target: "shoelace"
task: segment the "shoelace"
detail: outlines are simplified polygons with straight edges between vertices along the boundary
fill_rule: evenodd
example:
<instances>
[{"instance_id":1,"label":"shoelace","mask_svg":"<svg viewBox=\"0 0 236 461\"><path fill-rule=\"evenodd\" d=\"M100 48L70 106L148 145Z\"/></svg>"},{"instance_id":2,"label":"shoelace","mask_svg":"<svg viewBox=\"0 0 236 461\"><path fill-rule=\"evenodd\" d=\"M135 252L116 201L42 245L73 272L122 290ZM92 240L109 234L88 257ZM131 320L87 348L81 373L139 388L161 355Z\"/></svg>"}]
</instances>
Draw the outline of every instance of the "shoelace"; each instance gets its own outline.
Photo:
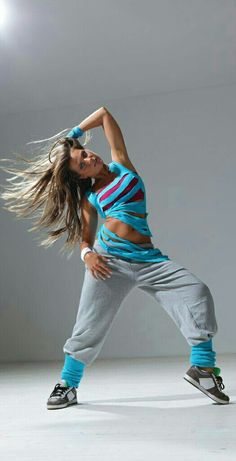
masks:
<instances>
[{"instance_id":1,"label":"shoelace","mask_svg":"<svg viewBox=\"0 0 236 461\"><path fill-rule=\"evenodd\" d=\"M223 390L225 388L225 384L224 386L222 378L221 376L214 376L214 377L216 381L217 386L219 390Z\"/></svg>"},{"instance_id":2,"label":"shoelace","mask_svg":"<svg viewBox=\"0 0 236 461\"><path fill-rule=\"evenodd\" d=\"M68 391L68 387L62 386L59 382L55 387L53 391L50 396L50 397L54 396L58 396L60 397L67 389Z\"/></svg>"},{"instance_id":3,"label":"shoelace","mask_svg":"<svg viewBox=\"0 0 236 461\"><path fill-rule=\"evenodd\" d=\"M225 384L224 386L222 378L221 376L217 376L212 372L213 373L209 373L212 375L215 382L219 391L223 390L225 388Z\"/></svg>"}]
</instances>

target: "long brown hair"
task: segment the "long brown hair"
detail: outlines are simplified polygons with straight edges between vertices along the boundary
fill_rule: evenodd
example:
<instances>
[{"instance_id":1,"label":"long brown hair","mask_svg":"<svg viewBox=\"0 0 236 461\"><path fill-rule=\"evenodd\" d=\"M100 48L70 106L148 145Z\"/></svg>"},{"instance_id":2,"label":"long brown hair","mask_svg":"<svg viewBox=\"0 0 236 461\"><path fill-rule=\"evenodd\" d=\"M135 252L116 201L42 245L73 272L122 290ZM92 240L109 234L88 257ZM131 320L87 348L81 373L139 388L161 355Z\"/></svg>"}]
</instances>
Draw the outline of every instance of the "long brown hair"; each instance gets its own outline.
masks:
<instances>
[{"instance_id":1,"label":"long brown hair","mask_svg":"<svg viewBox=\"0 0 236 461\"><path fill-rule=\"evenodd\" d=\"M13 167L1 167L1 169L13 176L5 180L11 184L1 186L4 190L0 196L6 203L4 209L16 214L18 218L27 217L32 214L35 214L36 220L33 227L28 230L33 231L48 228L47 236L43 241L40 237L40 246L49 247L62 236L67 232L67 238L61 250L61 253L68 252L68 259L72 255L77 243L81 241L82 226L81 217L81 202L86 190L90 189L92 185L92 178L83 179L76 173L69 169L70 149L74 147L80 149L84 147L77 139L66 137L60 137L50 146L49 150L41 147L37 156L34 152L33 159L29 159L15 154L15 160L3 159L0 161L7 161L13 163ZM23 169L15 168L16 163L22 160L27 163L28 167Z\"/></svg>"}]
</instances>

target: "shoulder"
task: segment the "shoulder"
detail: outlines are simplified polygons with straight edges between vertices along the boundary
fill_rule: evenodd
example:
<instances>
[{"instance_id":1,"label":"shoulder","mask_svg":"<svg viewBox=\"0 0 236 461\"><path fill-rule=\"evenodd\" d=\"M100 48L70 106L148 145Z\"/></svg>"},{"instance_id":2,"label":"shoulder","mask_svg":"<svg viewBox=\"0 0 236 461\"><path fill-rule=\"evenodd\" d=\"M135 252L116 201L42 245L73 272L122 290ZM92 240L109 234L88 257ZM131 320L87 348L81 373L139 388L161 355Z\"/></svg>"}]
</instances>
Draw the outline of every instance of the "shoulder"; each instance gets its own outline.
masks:
<instances>
[{"instance_id":1,"label":"shoulder","mask_svg":"<svg viewBox=\"0 0 236 461\"><path fill-rule=\"evenodd\" d=\"M111 171L115 171L117 170L121 171L128 170L138 175L138 173L131 162L129 161L122 161L118 160L120 161L113 161L109 164L109 168Z\"/></svg>"}]
</instances>

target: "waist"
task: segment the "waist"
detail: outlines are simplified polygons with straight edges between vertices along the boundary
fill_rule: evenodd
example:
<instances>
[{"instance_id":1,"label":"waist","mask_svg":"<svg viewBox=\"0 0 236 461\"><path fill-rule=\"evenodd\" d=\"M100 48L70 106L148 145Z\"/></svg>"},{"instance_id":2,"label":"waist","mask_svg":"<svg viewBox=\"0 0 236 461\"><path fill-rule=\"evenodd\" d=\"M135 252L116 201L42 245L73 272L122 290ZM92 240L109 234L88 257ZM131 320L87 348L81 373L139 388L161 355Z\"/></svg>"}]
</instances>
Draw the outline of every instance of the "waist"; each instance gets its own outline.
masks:
<instances>
[{"instance_id":1,"label":"waist","mask_svg":"<svg viewBox=\"0 0 236 461\"><path fill-rule=\"evenodd\" d=\"M105 222L103 225L104 230L108 229L113 232L115 233L122 238L128 239L129 240L134 243L150 243L151 239L149 235L145 235L139 231L129 224L125 223L121 221L116 218L112 218Z\"/></svg>"},{"instance_id":2,"label":"waist","mask_svg":"<svg viewBox=\"0 0 236 461\"><path fill-rule=\"evenodd\" d=\"M151 231L148 225L146 215L139 216L132 214L117 211L108 216L106 216L105 221L106 227L113 231L123 234L121 236L136 241L140 241L141 236L146 236L143 242L149 242L152 235Z\"/></svg>"}]
</instances>

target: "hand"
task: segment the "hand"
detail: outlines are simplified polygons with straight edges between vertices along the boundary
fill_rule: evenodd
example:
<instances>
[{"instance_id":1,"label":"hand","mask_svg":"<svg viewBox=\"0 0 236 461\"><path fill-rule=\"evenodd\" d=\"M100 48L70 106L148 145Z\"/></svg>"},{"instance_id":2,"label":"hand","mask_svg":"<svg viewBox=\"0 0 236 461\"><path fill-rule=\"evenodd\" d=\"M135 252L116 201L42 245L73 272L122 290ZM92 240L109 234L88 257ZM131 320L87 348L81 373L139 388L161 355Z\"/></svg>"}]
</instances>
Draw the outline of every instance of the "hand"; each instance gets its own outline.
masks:
<instances>
[{"instance_id":1,"label":"hand","mask_svg":"<svg viewBox=\"0 0 236 461\"><path fill-rule=\"evenodd\" d=\"M86 265L96 279L100 278L104 280L108 277L111 277L112 270L107 266L106 262L108 258L93 252L88 252L85 256L84 261Z\"/></svg>"}]
</instances>

